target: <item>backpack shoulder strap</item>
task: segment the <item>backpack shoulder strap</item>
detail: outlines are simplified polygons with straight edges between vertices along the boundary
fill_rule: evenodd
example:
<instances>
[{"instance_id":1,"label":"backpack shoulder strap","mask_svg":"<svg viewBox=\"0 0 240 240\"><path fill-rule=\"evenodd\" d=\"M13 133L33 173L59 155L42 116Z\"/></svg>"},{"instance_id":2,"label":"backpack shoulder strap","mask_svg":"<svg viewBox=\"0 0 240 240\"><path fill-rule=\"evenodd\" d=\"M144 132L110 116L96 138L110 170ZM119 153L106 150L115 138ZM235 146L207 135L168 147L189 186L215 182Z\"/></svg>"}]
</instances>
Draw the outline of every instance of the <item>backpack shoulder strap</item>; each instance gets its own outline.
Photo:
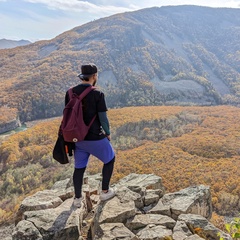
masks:
<instances>
[{"instance_id":1,"label":"backpack shoulder strap","mask_svg":"<svg viewBox=\"0 0 240 240\"><path fill-rule=\"evenodd\" d=\"M91 91L95 89L96 89L96 87L91 86L87 87L79 96L80 101L81 100Z\"/></svg>"}]
</instances>

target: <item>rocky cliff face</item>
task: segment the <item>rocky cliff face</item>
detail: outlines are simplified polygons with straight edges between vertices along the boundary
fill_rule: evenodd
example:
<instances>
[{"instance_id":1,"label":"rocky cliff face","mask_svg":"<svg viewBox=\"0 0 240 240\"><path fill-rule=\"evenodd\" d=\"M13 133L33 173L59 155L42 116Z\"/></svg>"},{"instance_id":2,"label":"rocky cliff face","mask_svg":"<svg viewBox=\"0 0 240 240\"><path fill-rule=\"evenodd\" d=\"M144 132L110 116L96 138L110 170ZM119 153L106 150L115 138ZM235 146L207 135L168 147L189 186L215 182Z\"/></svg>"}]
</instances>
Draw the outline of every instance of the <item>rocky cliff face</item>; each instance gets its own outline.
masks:
<instances>
[{"instance_id":1,"label":"rocky cliff face","mask_svg":"<svg viewBox=\"0 0 240 240\"><path fill-rule=\"evenodd\" d=\"M16 129L16 128L21 126L21 124L19 118L15 118L17 119L12 119L11 121L4 123L0 124L0 134Z\"/></svg>"},{"instance_id":2,"label":"rocky cliff face","mask_svg":"<svg viewBox=\"0 0 240 240\"><path fill-rule=\"evenodd\" d=\"M12 235L12 240L34 239L41 240L56 239L60 240L85 239L105 240L122 239L130 240L145 239L151 239L194 240L203 239L216 240L220 238L216 235L220 232L228 240L232 238L215 227L208 221L211 217L212 211L211 196L209 187L203 185L190 187L174 193L165 193L160 177L152 174L145 175L131 174L115 184L116 193L115 197L105 202L100 202L98 192L101 179L99 175L89 176L83 189L84 193L84 199L81 208L75 208L72 203L73 189L71 180L67 179L56 183L51 190L44 190L24 199L19 209L15 229Z\"/></svg>"}]
</instances>

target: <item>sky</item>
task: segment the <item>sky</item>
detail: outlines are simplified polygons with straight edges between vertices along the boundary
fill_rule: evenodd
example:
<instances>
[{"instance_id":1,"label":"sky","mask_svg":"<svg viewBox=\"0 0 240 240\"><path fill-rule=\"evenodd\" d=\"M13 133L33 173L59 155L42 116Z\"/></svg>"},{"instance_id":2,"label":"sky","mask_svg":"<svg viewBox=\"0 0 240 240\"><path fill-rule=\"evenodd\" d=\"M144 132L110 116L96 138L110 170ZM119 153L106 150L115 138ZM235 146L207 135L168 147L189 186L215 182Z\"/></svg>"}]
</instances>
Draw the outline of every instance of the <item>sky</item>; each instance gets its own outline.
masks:
<instances>
[{"instance_id":1,"label":"sky","mask_svg":"<svg viewBox=\"0 0 240 240\"><path fill-rule=\"evenodd\" d=\"M193 5L214 7L235 8L240 8L240 0L93 0L89 1L73 0L0 0L0 39L22 40L21 39L29 40L33 42L39 40L49 40L66 31L91 21L118 13L133 11L145 8L166 6L173 5Z\"/></svg>"}]
</instances>

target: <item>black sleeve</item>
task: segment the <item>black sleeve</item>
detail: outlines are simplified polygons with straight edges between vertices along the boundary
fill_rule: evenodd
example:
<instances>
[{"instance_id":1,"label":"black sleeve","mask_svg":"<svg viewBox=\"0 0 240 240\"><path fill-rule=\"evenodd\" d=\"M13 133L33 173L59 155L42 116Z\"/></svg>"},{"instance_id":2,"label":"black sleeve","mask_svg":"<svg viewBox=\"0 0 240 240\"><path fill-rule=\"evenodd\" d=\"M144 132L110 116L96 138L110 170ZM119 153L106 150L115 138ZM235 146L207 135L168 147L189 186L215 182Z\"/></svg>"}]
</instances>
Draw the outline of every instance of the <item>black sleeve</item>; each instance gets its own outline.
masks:
<instances>
[{"instance_id":1,"label":"black sleeve","mask_svg":"<svg viewBox=\"0 0 240 240\"><path fill-rule=\"evenodd\" d=\"M106 105L104 93L100 92L99 93L97 104L96 106L97 108L97 112L106 112L108 110Z\"/></svg>"}]
</instances>

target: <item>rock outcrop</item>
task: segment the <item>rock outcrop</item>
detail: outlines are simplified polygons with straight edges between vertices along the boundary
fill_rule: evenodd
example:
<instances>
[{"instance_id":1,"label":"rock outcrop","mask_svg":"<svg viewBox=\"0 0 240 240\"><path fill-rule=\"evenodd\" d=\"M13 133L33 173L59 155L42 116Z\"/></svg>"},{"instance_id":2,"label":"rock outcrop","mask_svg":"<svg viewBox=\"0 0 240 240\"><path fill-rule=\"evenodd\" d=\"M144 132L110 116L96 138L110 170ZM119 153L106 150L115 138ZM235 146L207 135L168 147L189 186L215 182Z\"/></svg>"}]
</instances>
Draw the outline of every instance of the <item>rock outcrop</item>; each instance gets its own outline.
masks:
<instances>
[{"instance_id":1,"label":"rock outcrop","mask_svg":"<svg viewBox=\"0 0 240 240\"><path fill-rule=\"evenodd\" d=\"M219 239L218 233L221 233L225 239L230 240L230 236L222 232L209 222L212 212L210 188L202 185L190 187L174 193L166 193L160 177L152 174L131 174L118 182L114 187L116 191L116 196L105 202L100 202L98 196L100 181L100 175L88 176L83 188L85 194L81 208L75 208L72 203L73 191L70 179L62 181L56 183L51 190L47 190L39 192L25 199L20 206L16 222L15 230L12 235L13 240L35 239L40 240L56 239L61 240L85 239L104 240L118 239L135 240L139 239L144 240L154 239L191 240L204 239L215 240Z\"/></svg>"},{"instance_id":2,"label":"rock outcrop","mask_svg":"<svg viewBox=\"0 0 240 240\"><path fill-rule=\"evenodd\" d=\"M3 123L0 123L0 134L10 131L11 131L21 126L21 124L19 118L17 117L16 119L12 119L11 121Z\"/></svg>"}]
</instances>

